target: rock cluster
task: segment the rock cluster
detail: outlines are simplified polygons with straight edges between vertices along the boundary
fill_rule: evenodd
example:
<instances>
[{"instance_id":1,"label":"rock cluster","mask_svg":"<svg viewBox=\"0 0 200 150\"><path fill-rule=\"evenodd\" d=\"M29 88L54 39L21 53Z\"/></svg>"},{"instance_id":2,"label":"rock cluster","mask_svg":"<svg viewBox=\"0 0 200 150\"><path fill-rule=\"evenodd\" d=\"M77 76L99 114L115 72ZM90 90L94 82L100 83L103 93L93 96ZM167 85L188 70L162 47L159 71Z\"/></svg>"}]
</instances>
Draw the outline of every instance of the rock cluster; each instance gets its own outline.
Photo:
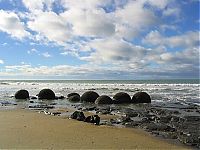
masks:
<instances>
[{"instance_id":1,"label":"rock cluster","mask_svg":"<svg viewBox=\"0 0 200 150\"><path fill-rule=\"evenodd\" d=\"M94 115L86 117L85 116L83 112L79 111L75 111L70 117L71 119L75 119L79 121L82 121L95 124L95 125L99 125L100 121L100 117L98 115Z\"/></svg>"}]
</instances>

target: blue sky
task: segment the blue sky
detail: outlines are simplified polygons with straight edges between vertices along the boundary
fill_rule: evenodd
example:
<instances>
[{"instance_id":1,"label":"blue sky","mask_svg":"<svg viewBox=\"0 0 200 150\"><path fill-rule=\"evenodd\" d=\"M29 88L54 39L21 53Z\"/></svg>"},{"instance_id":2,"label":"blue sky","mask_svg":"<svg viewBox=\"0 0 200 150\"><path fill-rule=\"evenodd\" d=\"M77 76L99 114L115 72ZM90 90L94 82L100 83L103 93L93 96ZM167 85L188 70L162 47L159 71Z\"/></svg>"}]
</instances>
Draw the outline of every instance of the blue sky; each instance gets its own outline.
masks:
<instances>
[{"instance_id":1,"label":"blue sky","mask_svg":"<svg viewBox=\"0 0 200 150\"><path fill-rule=\"evenodd\" d=\"M98 0L0 0L0 79L165 79L188 78L199 78L199 25L200 21L199 16L199 0Z\"/></svg>"}]
</instances>

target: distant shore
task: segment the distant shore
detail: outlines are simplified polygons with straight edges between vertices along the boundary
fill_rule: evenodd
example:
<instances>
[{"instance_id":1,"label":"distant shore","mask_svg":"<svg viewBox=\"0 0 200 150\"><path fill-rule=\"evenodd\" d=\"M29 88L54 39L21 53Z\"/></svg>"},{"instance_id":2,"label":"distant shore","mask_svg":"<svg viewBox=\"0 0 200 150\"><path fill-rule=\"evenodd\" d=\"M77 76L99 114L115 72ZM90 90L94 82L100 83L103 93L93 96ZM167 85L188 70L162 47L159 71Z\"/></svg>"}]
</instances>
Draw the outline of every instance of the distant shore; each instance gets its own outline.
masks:
<instances>
[{"instance_id":1,"label":"distant shore","mask_svg":"<svg viewBox=\"0 0 200 150\"><path fill-rule=\"evenodd\" d=\"M14 109L10 110L0 110L0 149L11 149L15 148L20 149L70 149L110 149L189 149L181 145L175 144L165 140L154 137L143 131L138 129L120 128L105 126L97 126L90 124L56 116L49 116L32 111L20 109Z\"/></svg>"}]
</instances>

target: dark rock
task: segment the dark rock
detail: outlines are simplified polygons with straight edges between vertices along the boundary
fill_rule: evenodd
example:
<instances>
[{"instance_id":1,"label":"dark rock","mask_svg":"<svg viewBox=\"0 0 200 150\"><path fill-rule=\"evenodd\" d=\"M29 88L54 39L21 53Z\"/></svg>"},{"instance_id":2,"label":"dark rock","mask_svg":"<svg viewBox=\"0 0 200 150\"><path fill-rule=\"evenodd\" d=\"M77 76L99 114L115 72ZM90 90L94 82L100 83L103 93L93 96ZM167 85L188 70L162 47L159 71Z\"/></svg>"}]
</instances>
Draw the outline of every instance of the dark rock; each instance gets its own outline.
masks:
<instances>
[{"instance_id":1,"label":"dark rock","mask_svg":"<svg viewBox=\"0 0 200 150\"><path fill-rule=\"evenodd\" d=\"M90 116L86 117L84 121L90 123L95 123L93 124L99 125L100 121L100 117L97 115L92 115L94 116Z\"/></svg>"},{"instance_id":2,"label":"dark rock","mask_svg":"<svg viewBox=\"0 0 200 150\"><path fill-rule=\"evenodd\" d=\"M84 111L92 111L96 109L96 107L94 106L85 106L87 107L81 109Z\"/></svg>"},{"instance_id":3,"label":"dark rock","mask_svg":"<svg viewBox=\"0 0 200 150\"><path fill-rule=\"evenodd\" d=\"M200 123L200 116L185 116L184 119L187 119L185 120L189 122L194 121L199 121Z\"/></svg>"},{"instance_id":4,"label":"dark rock","mask_svg":"<svg viewBox=\"0 0 200 150\"><path fill-rule=\"evenodd\" d=\"M145 92L138 92L135 94L134 95L132 98L133 103L151 103L151 99L149 95Z\"/></svg>"},{"instance_id":5,"label":"dark rock","mask_svg":"<svg viewBox=\"0 0 200 150\"><path fill-rule=\"evenodd\" d=\"M34 101L29 101L29 103L34 103Z\"/></svg>"},{"instance_id":6,"label":"dark rock","mask_svg":"<svg viewBox=\"0 0 200 150\"><path fill-rule=\"evenodd\" d=\"M85 120L85 116L83 112L77 111L75 111L70 117L71 119L75 119L79 121L84 121Z\"/></svg>"},{"instance_id":7,"label":"dark rock","mask_svg":"<svg viewBox=\"0 0 200 150\"><path fill-rule=\"evenodd\" d=\"M84 122L86 122L91 123L92 117L93 116L89 116L85 118Z\"/></svg>"},{"instance_id":8,"label":"dark rock","mask_svg":"<svg viewBox=\"0 0 200 150\"><path fill-rule=\"evenodd\" d=\"M95 113L102 114L106 115L104 114L110 114L112 112L108 110L99 110Z\"/></svg>"},{"instance_id":9,"label":"dark rock","mask_svg":"<svg viewBox=\"0 0 200 150\"><path fill-rule=\"evenodd\" d=\"M37 97L33 96L31 96L30 99L37 99Z\"/></svg>"},{"instance_id":10,"label":"dark rock","mask_svg":"<svg viewBox=\"0 0 200 150\"><path fill-rule=\"evenodd\" d=\"M44 89L40 91L38 95L38 99L44 99L51 100L55 99L55 93L50 89Z\"/></svg>"},{"instance_id":11,"label":"dark rock","mask_svg":"<svg viewBox=\"0 0 200 150\"><path fill-rule=\"evenodd\" d=\"M116 119L110 119L110 122L113 124L121 124L122 122L122 120L118 118Z\"/></svg>"},{"instance_id":12,"label":"dark rock","mask_svg":"<svg viewBox=\"0 0 200 150\"><path fill-rule=\"evenodd\" d=\"M29 106L29 108L34 109L53 109L54 107L55 106L42 105L36 105L32 106Z\"/></svg>"},{"instance_id":13,"label":"dark rock","mask_svg":"<svg viewBox=\"0 0 200 150\"><path fill-rule=\"evenodd\" d=\"M131 99L130 95L124 92L120 92L116 94L115 94L113 98L113 102L116 104L129 103L131 103Z\"/></svg>"},{"instance_id":14,"label":"dark rock","mask_svg":"<svg viewBox=\"0 0 200 150\"><path fill-rule=\"evenodd\" d=\"M72 102L79 102L80 100L80 96L78 95L75 95L68 97L68 100Z\"/></svg>"},{"instance_id":15,"label":"dark rock","mask_svg":"<svg viewBox=\"0 0 200 150\"><path fill-rule=\"evenodd\" d=\"M81 97L81 101L90 102L95 102L95 101L99 96L96 92L92 91L88 91L84 93Z\"/></svg>"},{"instance_id":16,"label":"dark rock","mask_svg":"<svg viewBox=\"0 0 200 150\"><path fill-rule=\"evenodd\" d=\"M147 124L143 127L149 131L163 131L167 132L172 131L172 132L176 130L175 129L167 125L158 123L152 123L152 122Z\"/></svg>"},{"instance_id":17,"label":"dark rock","mask_svg":"<svg viewBox=\"0 0 200 150\"><path fill-rule=\"evenodd\" d=\"M71 93L66 96L68 97L75 96L76 95L80 97L81 96L77 93Z\"/></svg>"},{"instance_id":18,"label":"dark rock","mask_svg":"<svg viewBox=\"0 0 200 150\"><path fill-rule=\"evenodd\" d=\"M52 112L51 114L55 116L58 115L62 114L60 113L62 112Z\"/></svg>"},{"instance_id":19,"label":"dark rock","mask_svg":"<svg viewBox=\"0 0 200 150\"><path fill-rule=\"evenodd\" d=\"M58 103L51 103L48 105L56 105Z\"/></svg>"},{"instance_id":20,"label":"dark rock","mask_svg":"<svg viewBox=\"0 0 200 150\"><path fill-rule=\"evenodd\" d=\"M17 91L15 94L15 98L18 99L29 99L29 92L26 90L22 90L24 89Z\"/></svg>"},{"instance_id":21,"label":"dark rock","mask_svg":"<svg viewBox=\"0 0 200 150\"><path fill-rule=\"evenodd\" d=\"M121 118L122 122L128 122L132 121L130 117L126 116L124 117L122 116Z\"/></svg>"},{"instance_id":22,"label":"dark rock","mask_svg":"<svg viewBox=\"0 0 200 150\"><path fill-rule=\"evenodd\" d=\"M131 117L137 117L138 116L138 112L137 111L130 108L125 108L123 111L124 114L125 112L126 116Z\"/></svg>"},{"instance_id":23,"label":"dark rock","mask_svg":"<svg viewBox=\"0 0 200 150\"><path fill-rule=\"evenodd\" d=\"M137 121L131 121L133 122L129 122L125 123L125 127L133 128L134 127L141 125L141 122Z\"/></svg>"},{"instance_id":24,"label":"dark rock","mask_svg":"<svg viewBox=\"0 0 200 150\"><path fill-rule=\"evenodd\" d=\"M64 99L66 97L62 96L55 96L55 99Z\"/></svg>"},{"instance_id":25,"label":"dark rock","mask_svg":"<svg viewBox=\"0 0 200 150\"><path fill-rule=\"evenodd\" d=\"M105 95L101 95L103 96L99 96L95 101L95 104L111 104L114 102L112 100L109 96Z\"/></svg>"},{"instance_id":26,"label":"dark rock","mask_svg":"<svg viewBox=\"0 0 200 150\"><path fill-rule=\"evenodd\" d=\"M168 115L170 116L161 116L160 118L160 122L163 123L169 123L171 121L172 117L173 116Z\"/></svg>"}]
</instances>

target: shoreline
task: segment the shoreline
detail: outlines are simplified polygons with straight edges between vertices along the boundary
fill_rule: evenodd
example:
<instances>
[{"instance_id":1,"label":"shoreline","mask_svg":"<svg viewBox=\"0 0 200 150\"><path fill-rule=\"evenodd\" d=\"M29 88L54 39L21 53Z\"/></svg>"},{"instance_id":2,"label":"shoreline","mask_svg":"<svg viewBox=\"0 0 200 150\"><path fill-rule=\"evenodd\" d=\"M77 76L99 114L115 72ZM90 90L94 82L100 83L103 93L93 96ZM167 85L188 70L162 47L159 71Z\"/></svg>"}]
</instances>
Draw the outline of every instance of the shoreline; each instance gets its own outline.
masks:
<instances>
[{"instance_id":1,"label":"shoreline","mask_svg":"<svg viewBox=\"0 0 200 150\"><path fill-rule=\"evenodd\" d=\"M0 134L0 149L10 149L15 148L20 149L24 148L39 149L77 149L115 149L190 149L190 147L185 146L181 144L172 142L161 138L155 137L144 131L139 129L125 128L120 128L102 125L98 126L91 124L74 120L68 119L62 117L56 116L49 116L44 114L40 114L36 111L27 110L21 109L11 109L7 110L0 110Z\"/></svg>"}]
</instances>

